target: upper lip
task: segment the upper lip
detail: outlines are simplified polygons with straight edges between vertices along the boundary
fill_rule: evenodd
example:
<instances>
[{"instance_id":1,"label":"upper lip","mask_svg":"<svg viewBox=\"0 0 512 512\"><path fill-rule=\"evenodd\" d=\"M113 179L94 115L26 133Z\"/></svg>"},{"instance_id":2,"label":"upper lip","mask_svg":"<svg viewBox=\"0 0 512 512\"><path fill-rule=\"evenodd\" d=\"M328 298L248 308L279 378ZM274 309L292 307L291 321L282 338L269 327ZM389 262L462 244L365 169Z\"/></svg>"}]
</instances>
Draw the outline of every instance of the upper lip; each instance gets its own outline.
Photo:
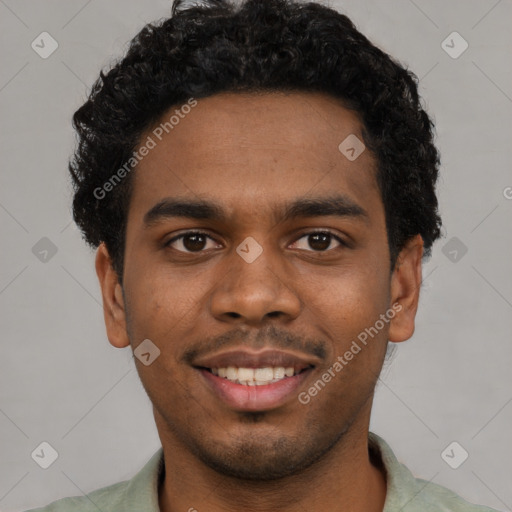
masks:
<instances>
[{"instance_id":1,"label":"upper lip","mask_svg":"<svg viewBox=\"0 0 512 512\"><path fill-rule=\"evenodd\" d=\"M315 357L295 353L270 349L261 350L256 352L246 349L236 349L212 355L208 355L198 358L193 362L193 366L211 369L214 368L225 368L229 366L247 368L282 367L288 368L293 367L295 371L300 371L308 367L315 365Z\"/></svg>"}]
</instances>

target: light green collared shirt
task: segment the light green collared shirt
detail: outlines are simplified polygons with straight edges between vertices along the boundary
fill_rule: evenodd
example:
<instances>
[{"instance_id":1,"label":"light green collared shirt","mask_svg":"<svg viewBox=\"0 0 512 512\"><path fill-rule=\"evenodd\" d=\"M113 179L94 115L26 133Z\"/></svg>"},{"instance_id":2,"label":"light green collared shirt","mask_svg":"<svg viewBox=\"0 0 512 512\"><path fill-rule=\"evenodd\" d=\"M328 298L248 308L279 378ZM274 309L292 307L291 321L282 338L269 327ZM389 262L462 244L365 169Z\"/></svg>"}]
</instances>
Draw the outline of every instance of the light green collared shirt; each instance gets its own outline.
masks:
<instances>
[{"instance_id":1,"label":"light green collared shirt","mask_svg":"<svg viewBox=\"0 0 512 512\"><path fill-rule=\"evenodd\" d=\"M376 458L380 458L387 477L387 493L383 512L498 512L487 507L471 504L446 488L414 477L408 469L398 461L388 444L374 433L369 433L369 446ZM161 447L132 479L114 484L94 491L85 496L65 498L54 502L45 507L32 510L28 512L159 512L158 497L158 486L164 474L164 464L163 451Z\"/></svg>"}]
</instances>

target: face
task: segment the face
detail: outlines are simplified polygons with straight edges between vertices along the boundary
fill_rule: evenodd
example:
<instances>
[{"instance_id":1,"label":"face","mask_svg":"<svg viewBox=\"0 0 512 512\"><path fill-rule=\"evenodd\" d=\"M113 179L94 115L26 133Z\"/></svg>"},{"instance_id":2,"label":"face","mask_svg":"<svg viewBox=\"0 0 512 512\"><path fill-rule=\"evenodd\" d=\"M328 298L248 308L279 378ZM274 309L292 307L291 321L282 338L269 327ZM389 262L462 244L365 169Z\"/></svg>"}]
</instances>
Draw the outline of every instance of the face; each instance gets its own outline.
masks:
<instances>
[{"instance_id":1,"label":"face","mask_svg":"<svg viewBox=\"0 0 512 512\"><path fill-rule=\"evenodd\" d=\"M335 447L350 430L368 423L374 387L383 362L387 340L402 341L412 334L420 275L421 243L417 237L402 251L396 271L390 270L384 208L376 179L376 163L368 148L351 160L337 148L349 135L362 139L360 118L336 99L320 93L220 94L200 100L168 133L149 130L140 140L150 137L157 143L137 166L128 217L122 290L112 269L104 245L98 250L97 269L103 292L108 337L113 345L135 347L148 338L161 352L147 367L135 358L140 378L153 404L159 435L220 473L254 479L278 478L304 469Z\"/></svg>"}]
</instances>

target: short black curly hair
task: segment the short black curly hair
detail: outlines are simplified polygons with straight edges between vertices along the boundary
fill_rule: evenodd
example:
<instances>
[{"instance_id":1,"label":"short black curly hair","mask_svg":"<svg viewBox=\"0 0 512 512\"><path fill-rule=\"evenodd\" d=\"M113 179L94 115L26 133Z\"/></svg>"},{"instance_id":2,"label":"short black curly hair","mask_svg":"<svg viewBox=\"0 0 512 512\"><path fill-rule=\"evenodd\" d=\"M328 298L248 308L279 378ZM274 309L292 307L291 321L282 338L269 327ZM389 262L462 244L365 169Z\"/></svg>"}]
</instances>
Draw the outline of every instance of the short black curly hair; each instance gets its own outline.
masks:
<instances>
[{"instance_id":1,"label":"short black curly hair","mask_svg":"<svg viewBox=\"0 0 512 512\"><path fill-rule=\"evenodd\" d=\"M434 124L420 103L416 76L362 35L347 16L318 3L300 3L295 0L247 0L235 4L225 0L205 0L202 5L186 6L183 0L175 0L170 17L145 26L132 40L125 56L106 73L102 71L93 86L87 101L73 115L73 125L78 135L78 145L69 165L74 187L73 215L87 242L95 248L103 241L111 256L114 269L122 280L126 221L131 192L132 176L127 176L103 198L96 192L130 159L144 132L155 124L168 109L192 98L208 97L220 92L255 91L320 91L341 99L348 107L357 111L364 125L363 139L377 160L377 179L384 205L392 270L398 254L408 239L418 234L423 238L426 256L430 255L432 243L440 236L441 222L435 190L439 165L439 154L434 144Z\"/></svg>"}]
</instances>

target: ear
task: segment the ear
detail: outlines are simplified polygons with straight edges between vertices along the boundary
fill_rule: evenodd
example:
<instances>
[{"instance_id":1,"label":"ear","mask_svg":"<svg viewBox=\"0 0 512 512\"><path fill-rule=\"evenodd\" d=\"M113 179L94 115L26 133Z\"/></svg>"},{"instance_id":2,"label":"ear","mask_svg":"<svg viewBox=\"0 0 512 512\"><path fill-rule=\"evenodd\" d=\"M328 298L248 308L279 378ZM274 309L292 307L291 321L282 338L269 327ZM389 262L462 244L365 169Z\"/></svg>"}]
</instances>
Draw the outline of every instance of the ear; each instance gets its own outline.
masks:
<instances>
[{"instance_id":1,"label":"ear","mask_svg":"<svg viewBox=\"0 0 512 512\"><path fill-rule=\"evenodd\" d=\"M108 338L110 342L114 347L121 348L129 346L130 342L127 334L125 306L122 290L117 274L113 268L111 259L105 244L101 243L97 251L95 263L96 272L100 283L102 293L104 317Z\"/></svg>"},{"instance_id":2,"label":"ear","mask_svg":"<svg viewBox=\"0 0 512 512\"><path fill-rule=\"evenodd\" d=\"M422 259L424 246L422 237L419 234L409 240L399 254L393 272L391 279L391 306L396 304L400 306L395 306L396 315L391 319L388 337L389 341L396 342L404 341L408 339L413 335L415 326L415 318L418 306L420 289L422 277Z\"/></svg>"}]
</instances>

